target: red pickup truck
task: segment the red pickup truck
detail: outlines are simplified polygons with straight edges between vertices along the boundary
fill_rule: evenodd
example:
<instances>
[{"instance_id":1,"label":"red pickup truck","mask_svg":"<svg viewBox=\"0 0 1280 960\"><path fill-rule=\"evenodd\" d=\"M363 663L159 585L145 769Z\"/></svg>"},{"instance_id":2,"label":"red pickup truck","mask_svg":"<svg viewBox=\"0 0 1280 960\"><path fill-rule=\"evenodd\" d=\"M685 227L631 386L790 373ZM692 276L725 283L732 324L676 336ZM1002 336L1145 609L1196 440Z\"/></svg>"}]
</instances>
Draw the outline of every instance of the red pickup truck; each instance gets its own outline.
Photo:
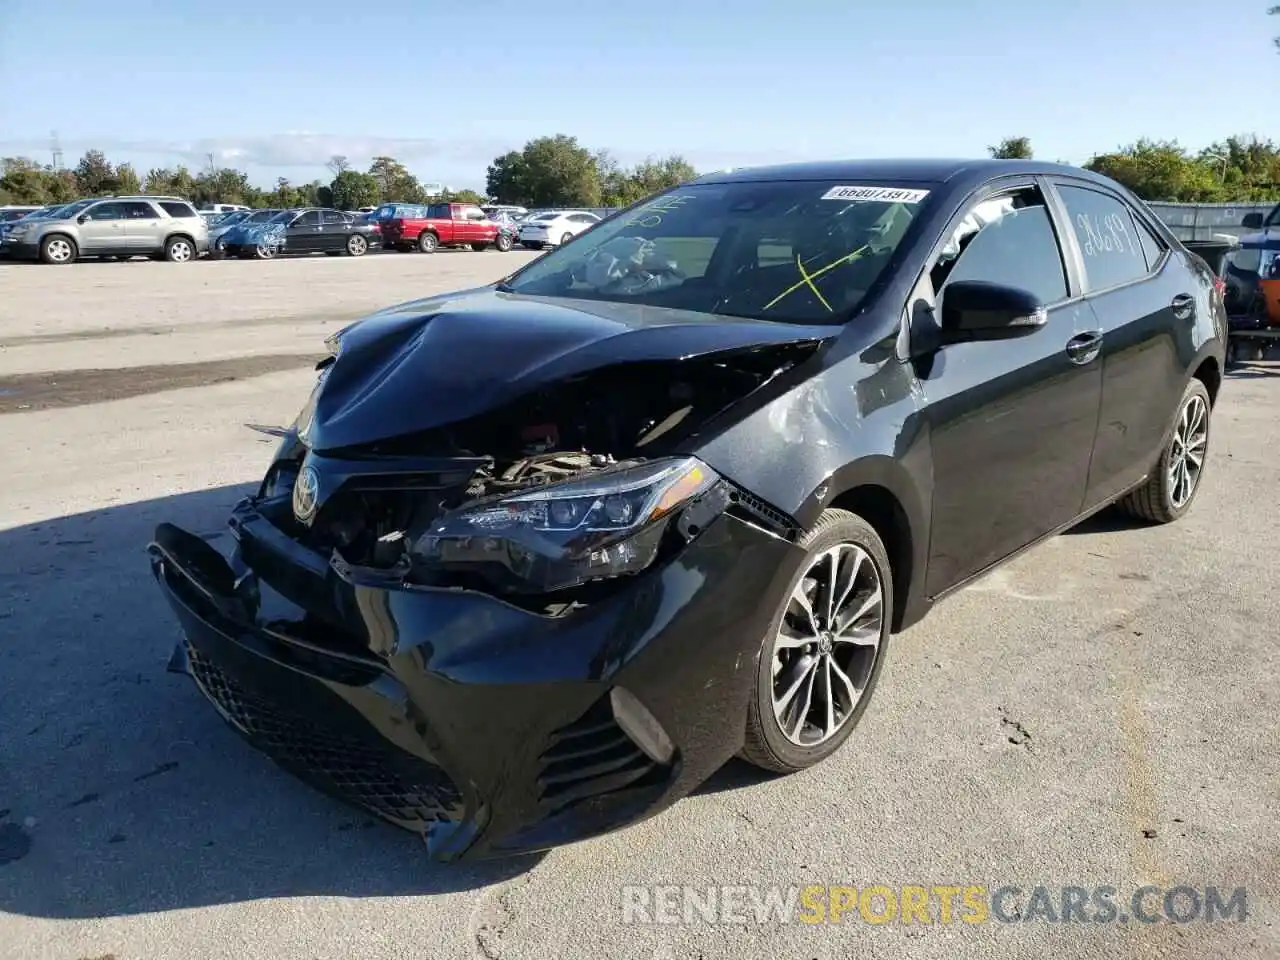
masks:
<instances>
[{"instance_id":1,"label":"red pickup truck","mask_svg":"<svg viewBox=\"0 0 1280 960\"><path fill-rule=\"evenodd\" d=\"M418 215L405 215L416 213L412 208L398 207L396 213L400 215L380 222L381 231L384 248L407 250L415 248L424 253L431 253L440 247L468 247L479 252L491 246L504 252L511 248L512 239L476 205L464 203L436 203L417 208Z\"/></svg>"}]
</instances>

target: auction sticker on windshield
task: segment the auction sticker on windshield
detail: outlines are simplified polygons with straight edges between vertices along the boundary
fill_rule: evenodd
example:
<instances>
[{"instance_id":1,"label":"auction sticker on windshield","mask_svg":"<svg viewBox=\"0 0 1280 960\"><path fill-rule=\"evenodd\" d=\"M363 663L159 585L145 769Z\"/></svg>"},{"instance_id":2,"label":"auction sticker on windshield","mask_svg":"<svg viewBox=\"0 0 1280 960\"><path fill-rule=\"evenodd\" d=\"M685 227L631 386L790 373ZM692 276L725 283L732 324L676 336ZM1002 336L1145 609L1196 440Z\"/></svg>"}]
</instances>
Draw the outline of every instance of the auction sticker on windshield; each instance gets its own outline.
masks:
<instances>
[{"instance_id":1,"label":"auction sticker on windshield","mask_svg":"<svg viewBox=\"0 0 1280 960\"><path fill-rule=\"evenodd\" d=\"M824 200L839 200L848 202L871 201L906 203L918 203L929 194L928 190L870 186L839 185L831 188L820 198Z\"/></svg>"}]
</instances>

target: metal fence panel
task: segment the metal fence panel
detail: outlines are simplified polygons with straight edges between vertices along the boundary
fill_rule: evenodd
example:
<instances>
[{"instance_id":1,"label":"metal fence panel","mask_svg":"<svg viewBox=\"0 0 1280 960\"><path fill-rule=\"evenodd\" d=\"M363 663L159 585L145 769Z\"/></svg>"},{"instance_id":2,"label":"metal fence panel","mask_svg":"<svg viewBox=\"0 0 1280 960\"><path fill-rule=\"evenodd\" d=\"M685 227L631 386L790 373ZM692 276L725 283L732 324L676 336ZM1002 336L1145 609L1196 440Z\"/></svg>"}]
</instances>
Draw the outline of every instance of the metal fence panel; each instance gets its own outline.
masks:
<instances>
[{"instance_id":1,"label":"metal fence panel","mask_svg":"<svg viewBox=\"0 0 1280 960\"><path fill-rule=\"evenodd\" d=\"M1210 204L1150 202L1146 204L1158 218L1165 222L1180 240L1212 240L1215 234L1225 234L1238 236L1251 232L1242 227L1241 222L1247 214L1256 212L1265 215L1275 207L1274 203Z\"/></svg>"}]
</instances>

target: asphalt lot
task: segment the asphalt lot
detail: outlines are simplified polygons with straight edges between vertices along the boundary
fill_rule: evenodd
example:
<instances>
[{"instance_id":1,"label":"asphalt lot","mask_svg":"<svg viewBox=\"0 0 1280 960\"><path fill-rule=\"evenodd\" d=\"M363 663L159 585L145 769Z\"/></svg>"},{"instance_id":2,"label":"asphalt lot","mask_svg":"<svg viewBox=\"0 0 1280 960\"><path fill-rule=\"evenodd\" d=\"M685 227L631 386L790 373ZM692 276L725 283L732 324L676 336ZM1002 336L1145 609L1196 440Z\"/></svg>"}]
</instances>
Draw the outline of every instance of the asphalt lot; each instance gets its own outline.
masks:
<instances>
[{"instance_id":1,"label":"asphalt lot","mask_svg":"<svg viewBox=\"0 0 1280 960\"><path fill-rule=\"evenodd\" d=\"M1276 589L1280 547L1280 364L1250 364L1228 377L1215 415L1210 468L1193 515L1170 528L1136 528L1105 515L1049 543L941 605L926 622L897 637L875 701L854 740L826 765L795 777L769 781L736 764L663 816L606 838L519 861L455 866L430 865L412 838L316 794L279 771L227 730L186 679L163 672L177 627L148 574L143 547L161 518L211 533L268 462L273 441L245 425L288 423L305 397L322 339L344 322L382 305L496 279L530 255L450 253L247 263L0 265L0 442L6 469L0 491L0 958L569 958L1162 957L1262 958L1280 956L1280 722L1280 629ZM1009 923L781 925L623 924L621 888L644 884L1100 886L1248 888L1245 923Z\"/></svg>"}]
</instances>

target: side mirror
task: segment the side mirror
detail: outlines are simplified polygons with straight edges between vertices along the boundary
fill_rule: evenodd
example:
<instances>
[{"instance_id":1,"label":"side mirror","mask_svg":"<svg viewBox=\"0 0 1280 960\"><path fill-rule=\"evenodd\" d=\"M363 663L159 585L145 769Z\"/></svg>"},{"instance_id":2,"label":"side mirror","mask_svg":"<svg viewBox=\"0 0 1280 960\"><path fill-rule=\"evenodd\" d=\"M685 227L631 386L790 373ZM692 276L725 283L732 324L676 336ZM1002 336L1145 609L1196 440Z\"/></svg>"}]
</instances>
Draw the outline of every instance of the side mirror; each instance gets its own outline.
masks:
<instances>
[{"instance_id":1,"label":"side mirror","mask_svg":"<svg viewBox=\"0 0 1280 960\"><path fill-rule=\"evenodd\" d=\"M1262 213L1258 212L1254 212L1246 215L1241 222L1241 226L1246 229L1261 229L1263 226L1264 218Z\"/></svg>"},{"instance_id":2,"label":"side mirror","mask_svg":"<svg viewBox=\"0 0 1280 960\"><path fill-rule=\"evenodd\" d=\"M1010 339L1030 335L1047 324L1048 316L1044 306L1035 295L1023 289L982 281L956 281L945 288L942 295L941 314L941 328L942 344Z\"/></svg>"},{"instance_id":3,"label":"side mirror","mask_svg":"<svg viewBox=\"0 0 1280 960\"><path fill-rule=\"evenodd\" d=\"M82 214L76 218L79 224L83 224L87 222L92 218L87 214Z\"/></svg>"}]
</instances>

